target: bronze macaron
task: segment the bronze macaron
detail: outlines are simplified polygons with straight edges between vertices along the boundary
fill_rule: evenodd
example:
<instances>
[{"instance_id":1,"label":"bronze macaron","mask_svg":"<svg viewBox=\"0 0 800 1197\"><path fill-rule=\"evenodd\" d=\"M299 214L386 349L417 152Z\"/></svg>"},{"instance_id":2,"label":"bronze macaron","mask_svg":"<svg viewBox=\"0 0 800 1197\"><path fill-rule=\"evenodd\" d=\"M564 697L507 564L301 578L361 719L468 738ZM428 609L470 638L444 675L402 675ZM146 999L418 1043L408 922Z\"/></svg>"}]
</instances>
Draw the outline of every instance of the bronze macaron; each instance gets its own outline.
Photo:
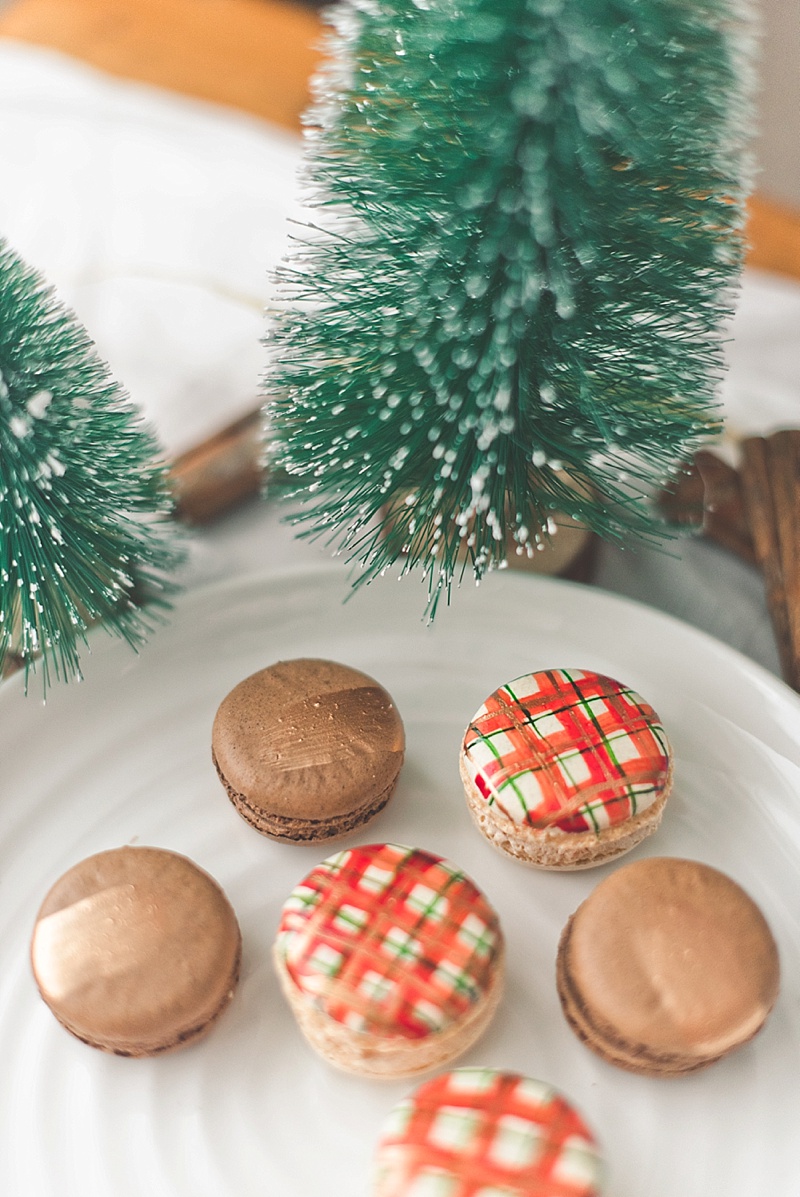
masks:
<instances>
[{"instance_id":1,"label":"bronze macaron","mask_svg":"<svg viewBox=\"0 0 800 1197\"><path fill-rule=\"evenodd\" d=\"M761 1028L777 998L779 986L779 954L769 926L755 902L728 875L700 862L677 858L660 857L641 860L618 869L598 885L570 919L560 940L557 963L557 984L564 1014L579 1038L605 1060L626 1070L651 1076L673 1076L706 1067L752 1039Z\"/></svg>"},{"instance_id":2,"label":"bronze macaron","mask_svg":"<svg viewBox=\"0 0 800 1197\"><path fill-rule=\"evenodd\" d=\"M279 662L244 679L222 701L215 717L212 734L212 757L219 777L235 808L257 831L278 841L308 843L338 838L364 825L384 807L394 790L403 760L405 745L403 722L389 694L377 681L357 669L322 659L296 659Z\"/></svg>"},{"instance_id":3,"label":"bronze macaron","mask_svg":"<svg viewBox=\"0 0 800 1197\"><path fill-rule=\"evenodd\" d=\"M38 911L31 946L32 969L42 997L60 1023L76 1037L94 1047L123 1056L151 1056L186 1046L202 1039L229 1004L238 981L242 939L233 909L218 884L192 861L176 853L151 847L124 847L96 854L75 865L52 886Z\"/></svg>"}]
</instances>

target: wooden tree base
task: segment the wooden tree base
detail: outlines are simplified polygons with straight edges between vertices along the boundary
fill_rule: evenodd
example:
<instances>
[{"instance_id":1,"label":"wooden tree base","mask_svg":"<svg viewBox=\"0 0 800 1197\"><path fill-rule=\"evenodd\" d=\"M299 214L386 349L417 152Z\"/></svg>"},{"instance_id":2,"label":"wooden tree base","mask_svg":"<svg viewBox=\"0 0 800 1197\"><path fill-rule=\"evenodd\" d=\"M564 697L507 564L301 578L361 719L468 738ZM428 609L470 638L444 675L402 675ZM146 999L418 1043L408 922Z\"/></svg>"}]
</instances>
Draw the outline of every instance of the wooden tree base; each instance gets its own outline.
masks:
<instances>
[{"instance_id":1,"label":"wooden tree base","mask_svg":"<svg viewBox=\"0 0 800 1197\"><path fill-rule=\"evenodd\" d=\"M800 430L781 430L768 437L752 437L741 441L741 465L736 469L711 452L698 453L673 486L660 497L659 504L666 519L676 525L692 527L716 543L759 567L763 575L767 604L774 631L784 680L800 692Z\"/></svg>"}]
</instances>

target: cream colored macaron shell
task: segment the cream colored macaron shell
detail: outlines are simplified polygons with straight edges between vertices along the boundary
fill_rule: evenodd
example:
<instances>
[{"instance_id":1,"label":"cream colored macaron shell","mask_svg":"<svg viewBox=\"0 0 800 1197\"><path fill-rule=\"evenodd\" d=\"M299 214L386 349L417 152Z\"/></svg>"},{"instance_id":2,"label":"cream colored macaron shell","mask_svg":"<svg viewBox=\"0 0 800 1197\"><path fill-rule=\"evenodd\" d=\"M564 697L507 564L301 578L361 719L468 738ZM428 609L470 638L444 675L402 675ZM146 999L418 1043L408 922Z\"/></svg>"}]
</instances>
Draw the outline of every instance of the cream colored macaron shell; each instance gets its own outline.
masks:
<instances>
[{"instance_id":1,"label":"cream colored macaron shell","mask_svg":"<svg viewBox=\"0 0 800 1197\"><path fill-rule=\"evenodd\" d=\"M461 870L431 853L392 844L373 844L345 850L323 861L296 887L283 909L273 956L283 990L308 1042L328 1061L347 1071L375 1077L409 1076L451 1061L477 1039L489 1021L501 997L503 974L503 940L496 914L479 889Z\"/></svg>"},{"instance_id":2,"label":"cream colored macaron shell","mask_svg":"<svg viewBox=\"0 0 800 1197\"><path fill-rule=\"evenodd\" d=\"M653 708L631 688L604 675L582 670L550 669L521 676L498 688L474 715L462 742L460 770L470 812L481 833L499 850L525 863L548 869L580 869L599 865L630 850L658 827L672 783L672 753L664 730Z\"/></svg>"}]
</instances>

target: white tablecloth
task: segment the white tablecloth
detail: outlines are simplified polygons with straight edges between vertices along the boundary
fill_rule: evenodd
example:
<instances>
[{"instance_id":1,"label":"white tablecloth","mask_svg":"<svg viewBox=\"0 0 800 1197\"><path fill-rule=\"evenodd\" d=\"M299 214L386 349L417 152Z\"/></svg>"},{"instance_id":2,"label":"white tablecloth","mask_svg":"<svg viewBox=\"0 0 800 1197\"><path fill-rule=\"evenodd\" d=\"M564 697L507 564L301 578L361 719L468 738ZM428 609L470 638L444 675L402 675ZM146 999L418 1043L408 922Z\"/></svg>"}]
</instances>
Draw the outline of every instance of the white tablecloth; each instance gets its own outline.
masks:
<instances>
[{"instance_id":1,"label":"white tablecloth","mask_svg":"<svg viewBox=\"0 0 800 1197\"><path fill-rule=\"evenodd\" d=\"M110 77L55 53L0 41L0 232L53 282L83 320L113 370L156 427L168 452L178 453L253 407L265 358L261 344L270 273L286 247L291 216L297 213L295 179L300 144L291 135L237 112ZM596 579L599 585L661 608L703 628L777 672L777 657L758 573L711 544L681 540L661 551L602 548ZM730 429L737 434L762 434L783 426L800 426L800 285L753 271L746 274L729 350L730 369L721 394ZM266 566L316 559L325 551L294 540L273 504L252 504L192 538L188 586Z\"/></svg>"}]
</instances>

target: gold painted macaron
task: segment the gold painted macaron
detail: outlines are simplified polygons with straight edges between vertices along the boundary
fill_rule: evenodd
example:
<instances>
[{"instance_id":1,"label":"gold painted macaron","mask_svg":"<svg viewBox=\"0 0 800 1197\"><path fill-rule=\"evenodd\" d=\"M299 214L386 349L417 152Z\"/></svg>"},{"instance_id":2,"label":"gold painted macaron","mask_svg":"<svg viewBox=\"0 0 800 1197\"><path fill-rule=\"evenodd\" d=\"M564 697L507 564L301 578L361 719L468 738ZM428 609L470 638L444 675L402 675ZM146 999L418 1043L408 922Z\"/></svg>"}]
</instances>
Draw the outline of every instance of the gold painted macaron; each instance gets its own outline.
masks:
<instances>
[{"instance_id":1,"label":"gold painted macaron","mask_svg":"<svg viewBox=\"0 0 800 1197\"><path fill-rule=\"evenodd\" d=\"M503 978L503 940L497 915L477 886L459 869L432 853L392 844L374 844L348 849L326 859L301 881L284 905L274 949L274 961L283 991L306 1039L325 1059L346 1071L373 1077L410 1076L448 1063L472 1045L487 1026L501 997Z\"/></svg>"},{"instance_id":2,"label":"gold painted macaron","mask_svg":"<svg viewBox=\"0 0 800 1197\"><path fill-rule=\"evenodd\" d=\"M547 869L582 869L602 864L635 847L658 827L672 783L672 752L663 727L654 709L632 689L603 675L588 671L555 669L524 675L494 691L474 716L461 743L460 768L468 805L476 826L495 847L522 862Z\"/></svg>"},{"instance_id":3,"label":"gold painted macaron","mask_svg":"<svg viewBox=\"0 0 800 1197\"><path fill-rule=\"evenodd\" d=\"M238 979L242 940L235 914L219 885L193 862L174 852L148 847L123 847L92 856L75 865L52 886L38 911L31 944L31 963L40 994L59 1022L76 1037L94 1047L123 1056L151 1056L186 1046L205 1036L231 1001Z\"/></svg>"},{"instance_id":4,"label":"gold painted macaron","mask_svg":"<svg viewBox=\"0 0 800 1197\"><path fill-rule=\"evenodd\" d=\"M380 1137L375 1161L374 1197L599 1197L604 1170L596 1139L569 1101L546 1083L516 1074L484 1068L465 1068L442 1074L424 1083L392 1110Z\"/></svg>"},{"instance_id":5,"label":"gold painted macaron","mask_svg":"<svg viewBox=\"0 0 800 1197\"><path fill-rule=\"evenodd\" d=\"M331 661L315 659L295 659L277 663L246 678L227 695L217 711L212 730L212 756L219 777L231 801L242 817L262 834L289 843L310 843L338 838L368 823L386 804L394 791L404 756L405 742L402 720L389 694L378 682L360 671Z\"/></svg>"},{"instance_id":6,"label":"gold painted macaron","mask_svg":"<svg viewBox=\"0 0 800 1197\"><path fill-rule=\"evenodd\" d=\"M557 985L565 1017L579 1038L606 1061L629 1071L656 1077L678 1075L708 1066L752 1039L763 1025L776 1000L779 988L779 963L777 947L769 927L757 905L736 882L714 868L693 860L659 857L630 863L603 880L572 916L562 934L557 958Z\"/></svg>"}]
</instances>

